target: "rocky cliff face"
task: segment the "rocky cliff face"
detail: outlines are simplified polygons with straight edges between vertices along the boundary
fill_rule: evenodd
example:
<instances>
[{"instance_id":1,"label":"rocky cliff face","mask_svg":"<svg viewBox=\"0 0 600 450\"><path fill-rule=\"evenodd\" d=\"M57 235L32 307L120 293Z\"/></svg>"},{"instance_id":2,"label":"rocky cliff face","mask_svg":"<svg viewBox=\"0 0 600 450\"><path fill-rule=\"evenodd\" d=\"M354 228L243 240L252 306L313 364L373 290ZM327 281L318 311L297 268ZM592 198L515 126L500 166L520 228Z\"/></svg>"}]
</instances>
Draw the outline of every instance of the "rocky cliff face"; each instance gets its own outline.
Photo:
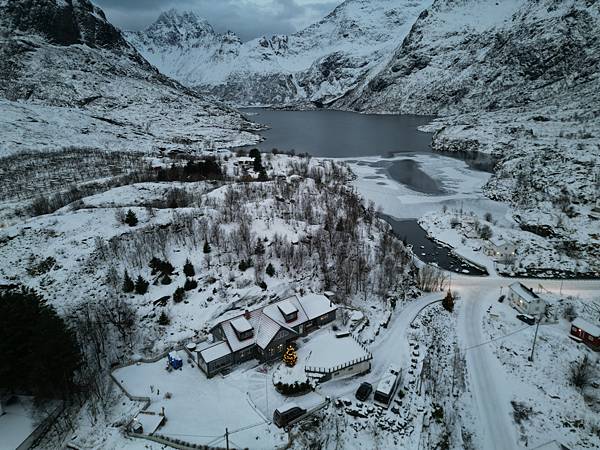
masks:
<instances>
[{"instance_id":1,"label":"rocky cliff face","mask_svg":"<svg viewBox=\"0 0 600 450\"><path fill-rule=\"evenodd\" d=\"M19 150L55 148L73 145L118 149L146 150L179 148L184 140L188 150L206 147L235 145L257 141L257 137L249 132L256 128L237 112L225 106L208 101L200 95L161 74L142 57L105 18L104 13L86 0L0 0L0 105L3 112L0 122L0 155Z\"/></svg>"},{"instance_id":2,"label":"rocky cliff face","mask_svg":"<svg viewBox=\"0 0 600 450\"><path fill-rule=\"evenodd\" d=\"M362 88L357 89L339 102L337 106L366 111L386 111L416 113L448 113L478 110L492 111L508 107L525 106L556 98L568 92L577 93L581 86L596 82L600 59L600 38L595 31L600 24L599 2L580 0L495 1L491 0L436 0L432 6L421 14L409 33L386 66Z\"/></svg>"},{"instance_id":3,"label":"rocky cliff face","mask_svg":"<svg viewBox=\"0 0 600 450\"><path fill-rule=\"evenodd\" d=\"M91 47L109 48L113 49L126 47L127 45L120 32L111 24L107 21L103 11L87 0L24 0L12 1L8 0L0 4L3 14L1 19L6 30L28 34L39 34L46 37L53 44L62 45L85 44Z\"/></svg>"},{"instance_id":4,"label":"rocky cliff face","mask_svg":"<svg viewBox=\"0 0 600 450\"><path fill-rule=\"evenodd\" d=\"M222 35L215 32L209 24L192 13L179 13L172 11L162 14L156 22L143 32L128 33L127 38L144 56L161 71L185 84L239 105L254 105L327 104L344 95L377 70L384 64L409 31L412 24L422 10L431 4L431 0L347 0L320 21L297 33L287 36L264 37L243 43L232 33Z\"/></svg>"}]
</instances>

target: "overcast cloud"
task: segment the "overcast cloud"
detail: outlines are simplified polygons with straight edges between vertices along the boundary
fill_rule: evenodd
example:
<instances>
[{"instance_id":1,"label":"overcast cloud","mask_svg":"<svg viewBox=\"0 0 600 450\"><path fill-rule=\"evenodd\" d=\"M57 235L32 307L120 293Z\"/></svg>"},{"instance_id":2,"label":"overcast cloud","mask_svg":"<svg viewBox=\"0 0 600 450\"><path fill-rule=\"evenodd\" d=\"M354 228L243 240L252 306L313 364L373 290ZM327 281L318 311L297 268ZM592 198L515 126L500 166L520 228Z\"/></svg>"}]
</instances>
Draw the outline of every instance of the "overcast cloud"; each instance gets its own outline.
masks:
<instances>
[{"instance_id":1,"label":"overcast cloud","mask_svg":"<svg viewBox=\"0 0 600 450\"><path fill-rule=\"evenodd\" d=\"M342 0L92 0L103 9L112 23L124 30L139 30L143 29L156 20L161 12L174 8L181 11L192 10L208 20L217 31L222 32L229 30L233 31L245 41L259 36L294 32L307 26L323 17L333 9Z\"/></svg>"}]
</instances>

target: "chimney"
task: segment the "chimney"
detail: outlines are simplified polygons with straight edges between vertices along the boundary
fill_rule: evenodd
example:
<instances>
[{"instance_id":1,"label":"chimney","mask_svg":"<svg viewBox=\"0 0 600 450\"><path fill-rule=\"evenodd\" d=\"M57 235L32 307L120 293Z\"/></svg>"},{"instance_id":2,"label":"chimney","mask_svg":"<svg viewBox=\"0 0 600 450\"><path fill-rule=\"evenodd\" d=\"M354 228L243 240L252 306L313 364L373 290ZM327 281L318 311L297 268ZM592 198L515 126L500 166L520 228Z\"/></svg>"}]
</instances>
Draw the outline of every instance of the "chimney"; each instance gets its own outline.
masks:
<instances>
[{"instance_id":1,"label":"chimney","mask_svg":"<svg viewBox=\"0 0 600 450\"><path fill-rule=\"evenodd\" d=\"M248 320L249 320L251 316L250 315L250 311L246 309L244 315L244 317Z\"/></svg>"}]
</instances>

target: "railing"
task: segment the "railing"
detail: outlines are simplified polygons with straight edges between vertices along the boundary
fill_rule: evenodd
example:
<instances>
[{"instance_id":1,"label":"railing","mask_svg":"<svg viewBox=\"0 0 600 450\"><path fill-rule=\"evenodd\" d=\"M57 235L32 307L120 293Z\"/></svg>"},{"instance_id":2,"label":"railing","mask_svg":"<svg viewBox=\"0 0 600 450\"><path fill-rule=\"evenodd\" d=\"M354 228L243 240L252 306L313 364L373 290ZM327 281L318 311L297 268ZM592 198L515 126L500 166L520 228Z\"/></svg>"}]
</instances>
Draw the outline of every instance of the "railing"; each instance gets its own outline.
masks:
<instances>
[{"instance_id":1,"label":"railing","mask_svg":"<svg viewBox=\"0 0 600 450\"><path fill-rule=\"evenodd\" d=\"M305 366L305 372L317 373L327 375L344 369L369 360L373 359L372 354L368 353L369 354L360 358L354 359L343 364L337 365L329 368L309 366Z\"/></svg>"}]
</instances>

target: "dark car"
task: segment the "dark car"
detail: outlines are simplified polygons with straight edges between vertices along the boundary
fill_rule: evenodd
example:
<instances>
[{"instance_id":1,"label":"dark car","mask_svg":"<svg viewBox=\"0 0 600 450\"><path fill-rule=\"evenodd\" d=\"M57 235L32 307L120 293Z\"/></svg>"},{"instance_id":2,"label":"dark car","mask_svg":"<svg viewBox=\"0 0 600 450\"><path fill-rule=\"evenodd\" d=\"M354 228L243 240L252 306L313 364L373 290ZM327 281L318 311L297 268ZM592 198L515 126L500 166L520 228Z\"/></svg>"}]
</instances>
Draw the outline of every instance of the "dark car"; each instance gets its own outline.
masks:
<instances>
[{"instance_id":1,"label":"dark car","mask_svg":"<svg viewBox=\"0 0 600 450\"><path fill-rule=\"evenodd\" d=\"M363 382L356 391L355 396L359 401L363 401L367 400L370 395L372 391L372 386L371 384L367 382Z\"/></svg>"},{"instance_id":2,"label":"dark car","mask_svg":"<svg viewBox=\"0 0 600 450\"><path fill-rule=\"evenodd\" d=\"M534 325L535 323L535 318L529 315L519 314L515 317L520 320L528 324L529 325Z\"/></svg>"},{"instance_id":3,"label":"dark car","mask_svg":"<svg viewBox=\"0 0 600 450\"><path fill-rule=\"evenodd\" d=\"M294 404L285 405L276 409L273 415L273 421L278 427L282 428L288 425L289 423L305 414L306 414L306 410Z\"/></svg>"},{"instance_id":4,"label":"dark car","mask_svg":"<svg viewBox=\"0 0 600 450\"><path fill-rule=\"evenodd\" d=\"M505 295L501 295L498 299L498 302L503 303L503 302L505 299Z\"/></svg>"}]
</instances>

